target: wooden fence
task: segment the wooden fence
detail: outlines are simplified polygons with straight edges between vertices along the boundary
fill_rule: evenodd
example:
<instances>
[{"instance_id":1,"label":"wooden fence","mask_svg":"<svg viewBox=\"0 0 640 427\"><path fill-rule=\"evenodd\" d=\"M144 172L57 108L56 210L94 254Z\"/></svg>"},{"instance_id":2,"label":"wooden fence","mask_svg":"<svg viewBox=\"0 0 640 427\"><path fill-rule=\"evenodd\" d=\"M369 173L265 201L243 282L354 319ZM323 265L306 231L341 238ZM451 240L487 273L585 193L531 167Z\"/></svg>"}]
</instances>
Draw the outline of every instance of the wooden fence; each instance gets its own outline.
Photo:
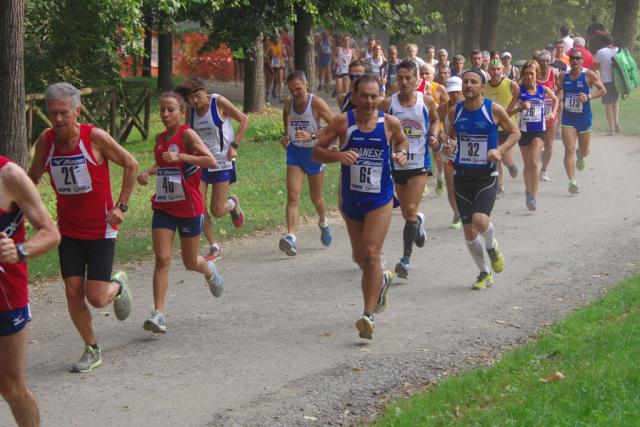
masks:
<instances>
[{"instance_id":1,"label":"wooden fence","mask_svg":"<svg viewBox=\"0 0 640 427\"><path fill-rule=\"evenodd\" d=\"M151 85L143 82L126 82L121 86L115 85L81 89L81 120L108 130L112 137L119 142L125 142L135 127L146 141L149 136L149 132L151 108ZM28 142L33 143L41 131L52 125L47 115L44 94L27 94L26 99L26 113Z\"/></svg>"}]
</instances>

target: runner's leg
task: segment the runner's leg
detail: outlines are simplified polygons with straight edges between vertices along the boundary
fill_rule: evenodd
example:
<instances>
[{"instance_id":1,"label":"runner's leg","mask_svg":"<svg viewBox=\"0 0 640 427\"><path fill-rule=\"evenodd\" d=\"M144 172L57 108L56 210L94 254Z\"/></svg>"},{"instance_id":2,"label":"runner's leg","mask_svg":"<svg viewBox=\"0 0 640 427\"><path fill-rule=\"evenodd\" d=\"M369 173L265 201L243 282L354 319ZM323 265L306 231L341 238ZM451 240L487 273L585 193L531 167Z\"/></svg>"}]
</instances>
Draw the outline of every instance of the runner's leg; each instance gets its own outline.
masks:
<instances>
[{"instance_id":1,"label":"runner's leg","mask_svg":"<svg viewBox=\"0 0 640 427\"><path fill-rule=\"evenodd\" d=\"M69 314L75 326L86 345L91 345L96 344L96 339L92 324L92 316L87 303L85 289L85 277L82 276L64 277L65 290Z\"/></svg>"},{"instance_id":2,"label":"runner's leg","mask_svg":"<svg viewBox=\"0 0 640 427\"><path fill-rule=\"evenodd\" d=\"M299 211L299 206L300 194L305 174L301 168L296 166L288 165L287 168L287 201L286 210L287 232L290 234L296 234Z\"/></svg>"},{"instance_id":3,"label":"runner's leg","mask_svg":"<svg viewBox=\"0 0 640 427\"><path fill-rule=\"evenodd\" d=\"M552 157L553 144L555 137L556 127L556 123L551 125L547 125L547 129L545 133L544 144L544 151L542 157L542 167L541 169L543 173L546 173Z\"/></svg>"},{"instance_id":4,"label":"runner's leg","mask_svg":"<svg viewBox=\"0 0 640 427\"><path fill-rule=\"evenodd\" d=\"M210 210L212 215L217 218L221 218L230 212L233 208L233 203L228 200L228 192L230 184L230 181L223 181L212 184L212 194L210 206Z\"/></svg>"},{"instance_id":5,"label":"runner's leg","mask_svg":"<svg viewBox=\"0 0 640 427\"><path fill-rule=\"evenodd\" d=\"M564 166L569 180L575 180L576 176L576 170L575 166L576 160L576 140L578 137L577 130L573 127L562 126L562 138L565 149L564 160Z\"/></svg>"},{"instance_id":6,"label":"runner's leg","mask_svg":"<svg viewBox=\"0 0 640 427\"><path fill-rule=\"evenodd\" d=\"M199 255L198 247L199 245L199 236L192 237L180 237L181 249L181 253L184 267L189 271L196 271L202 274L207 279L211 277L212 273L205 259Z\"/></svg>"},{"instance_id":7,"label":"runner's leg","mask_svg":"<svg viewBox=\"0 0 640 427\"><path fill-rule=\"evenodd\" d=\"M203 233L208 242L209 246L212 246L215 242L215 237L213 229L213 224L209 212L205 212L205 217L204 222ZM199 189L203 199L204 204L206 205L209 184L201 180ZM213 204L213 197L211 202Z\"/></svg>"},{"instance_id":8,"label":"runner's leg","mask_svg":"<svg viewBox=\"0 0 640 427\"><path fill-rule=\"evenodd\" d=\"M153 277L153 288L154 306L156 311L164 312L166 299L169 283L169 271L170 269L175 231L162 228L152 229L152 237L155 259L155 267Z\"/></svg>"},{"instance_id":9,"label":"runner's leg","mask_svg":"<svg viewBox=\"0 0 640 427\"><path fill-rule=\"evenodd\" d=\"M308 177L309 188L310 194L310 200L314 205L319 217L319 222L323 224L326 222L326 205L323 194L324 184L324 171L319 173Z\"/></svg>"}]
</instances>

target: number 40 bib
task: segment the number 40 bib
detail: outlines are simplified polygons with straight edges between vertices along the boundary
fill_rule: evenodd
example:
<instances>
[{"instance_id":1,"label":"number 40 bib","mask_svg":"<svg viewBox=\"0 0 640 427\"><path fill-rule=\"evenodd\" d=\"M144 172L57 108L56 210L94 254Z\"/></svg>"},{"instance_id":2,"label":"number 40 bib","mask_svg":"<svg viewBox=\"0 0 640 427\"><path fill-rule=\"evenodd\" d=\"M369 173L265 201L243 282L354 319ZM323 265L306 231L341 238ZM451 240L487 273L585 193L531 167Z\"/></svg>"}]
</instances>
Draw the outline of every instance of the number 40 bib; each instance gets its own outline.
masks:
<instances>
[{"instance_id":1,"label":"number 40 bib","mask_svg":"<svg viewBox=\"0 0 640 427\"><path fill-rule=\"evenodd\" d=\"M185 199L184 190L182 184L182 172L180 168L158 168L156 176L156 202L167 202L180 201Z\"/></svg>"}]
</instances>

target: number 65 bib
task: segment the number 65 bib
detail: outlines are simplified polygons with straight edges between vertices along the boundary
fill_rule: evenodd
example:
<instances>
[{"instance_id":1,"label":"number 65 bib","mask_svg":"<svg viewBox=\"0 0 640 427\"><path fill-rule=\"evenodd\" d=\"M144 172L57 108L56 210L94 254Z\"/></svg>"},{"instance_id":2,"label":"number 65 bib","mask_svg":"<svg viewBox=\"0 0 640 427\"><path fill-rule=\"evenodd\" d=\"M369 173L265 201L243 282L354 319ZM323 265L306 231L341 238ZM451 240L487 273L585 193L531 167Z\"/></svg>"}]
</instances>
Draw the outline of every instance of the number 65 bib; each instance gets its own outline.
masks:
<instances>
[{"instance_id":1,"label":"number 65 bib","mask_svg":"<svg viewBox=\"0 0 640 427\"><path fill-rule=\"evenodd\" d=\"M361 165L355 164L350 166L350 189L354 191L369 193L380 193L381 187L382 166L370 165Z\"/></svg>"},{"instance_id":2,"label":"number 65 bib","mask_svg":"<svg viewBox=\"0 0 640 427\"><path fill-rule=\"evenodd\" d=\"M460 154L460 163L472 165L482 165L487 163L488 143L488 135L460 135L459 140L459 145L458 149Z\"/></svg>"},{"instance_id":3,"label":"number 65 bib","mask_svg":"<svg viewBox=\"0 0 640 427\"><path fill-rule=\"evenodd\" d=\"M182 173L180 168L158 168L156 176L156 196L155 198L156 202L168 202L181 201L185 199L184 190L182 184Z\"/></svg>"},{"instance_id":4,"label":"number 65 bib","mask_svg":"<svg viewBox=\"0 0 640 427\"><path fill-rule=\"evenodd\" d=\"M54 182L58 194L82 194L92 191L92 183L85 157L82 153L77 155L60 157L52 157L50 167L51 176Z\"/></svg>"}]
</instances>

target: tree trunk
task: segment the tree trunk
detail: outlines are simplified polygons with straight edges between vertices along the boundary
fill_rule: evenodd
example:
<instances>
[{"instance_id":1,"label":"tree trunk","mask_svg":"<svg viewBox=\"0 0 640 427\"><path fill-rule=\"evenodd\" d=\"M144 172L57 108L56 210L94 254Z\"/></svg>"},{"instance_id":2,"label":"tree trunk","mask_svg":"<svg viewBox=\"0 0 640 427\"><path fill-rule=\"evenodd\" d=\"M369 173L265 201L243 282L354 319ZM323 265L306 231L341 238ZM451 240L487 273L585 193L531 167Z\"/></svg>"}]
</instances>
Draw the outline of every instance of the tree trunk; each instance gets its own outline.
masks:
<instances>
[{"instance_id":1,"label":"tree trunk","mask_svg":"<svg viewBox=\"0 0 640 427\"><path fill-rule=\"evenodd\" d=\"M463 34L463 55L467 58L472 50L479 48L479 44L480 30L482 22L482 0L468 0L464 11Z\"/></svg>"},{"instance_id":2,"label":"tree trunk","mask_svg":"<svg viewBox=\"0 0 640 427\"><path fill-rule=\"evenodd\" d=\"M167 91L173 89L172 74L172 68L173 64L172 55L172 49L173 39L171 31L167 32L158 33L158 75L157 86L159 91Z\"/></svg>"},{"instance_id":3,"label":"tree trunk","mask_svg":"<svg viewBox=\"0 0 640 427\"><path fill-rule=\"evenodd\" d=\"M264 75L262 34L256 38L254 45L250 48L245 50L245 70L243 111L246 113L255 112L259 112L265 109L265 86Z\"/></svg>"},{"instance_id":4,"label":"tree trunk","mask_svg":"<svg viewBox=\"0 0 640 427\"><path fill-rule=\"evenodd\" d=\"M395 45L398 49L398 53L399 57L404 57L404 41L399 35L394 32L389 34L389 45ZM407 0L391 0L390 3L393 6L401 5L407 2Z\"/></svg>"},{"instance_id":5,"label":"tree trunk","mask_svg":"<svg viewBox=\"0 0 640 427\"><path fill-rule=\"evenodd\" d=\"M482 22L479 36L480 38L480 45L481 49L491 51L497 49L497 28L498 12L500 0L484 0L482 8Z\"/></svg>"},{"instance_id":6,"label":"tree trunk","mask_svg":"<svg viewBox=\"0 0 640 427\"><path fill-rule=\"evenodd\" d=\"M639 5L639 0L616 0L615 5L615 16L612 28L612 35L615 39L616 45L628 49L630 53L633 53L637 32L637 21Z\"/></svg>"},{"instance_id":7,"label":"tree trunk","mask_svg":"<svg viewBox=\"0 0 640 427\"><path fill-rule=\"evenodd\" d=\"M142 68L142 77L151 77L152 75L151 69L152 69L151 63L152 61L152 32L149 26L145 28L144 49L144 56Z\"/></svg>"},{"instance_id":8,"label":"tree trunk","mask_svg":"<svg viewBox=\"0 0 640 427\"><path fill-rule=\"evenodd\" d=\"M28 147L26 139L24 64L24 52L23 43L25 2L21 0L4 0L0 7L0 77L0 91L3 95L0 99L0 144L0 153L26 169L28 161Z\"/></svg>"},{"instance_id":9,"label":"tree trunk","mask_svg":"<svg viewBox=\"0 0 640 427\"><path fill-rule=\"evenodd\" d=\"M295 69L303 71L306 74L310 89L315 87L316 78L314 54L315 54L313 35L313 16L301 6L296 6L296 21L294 27L294 49Z\"/></svg>"}]
</instances>

